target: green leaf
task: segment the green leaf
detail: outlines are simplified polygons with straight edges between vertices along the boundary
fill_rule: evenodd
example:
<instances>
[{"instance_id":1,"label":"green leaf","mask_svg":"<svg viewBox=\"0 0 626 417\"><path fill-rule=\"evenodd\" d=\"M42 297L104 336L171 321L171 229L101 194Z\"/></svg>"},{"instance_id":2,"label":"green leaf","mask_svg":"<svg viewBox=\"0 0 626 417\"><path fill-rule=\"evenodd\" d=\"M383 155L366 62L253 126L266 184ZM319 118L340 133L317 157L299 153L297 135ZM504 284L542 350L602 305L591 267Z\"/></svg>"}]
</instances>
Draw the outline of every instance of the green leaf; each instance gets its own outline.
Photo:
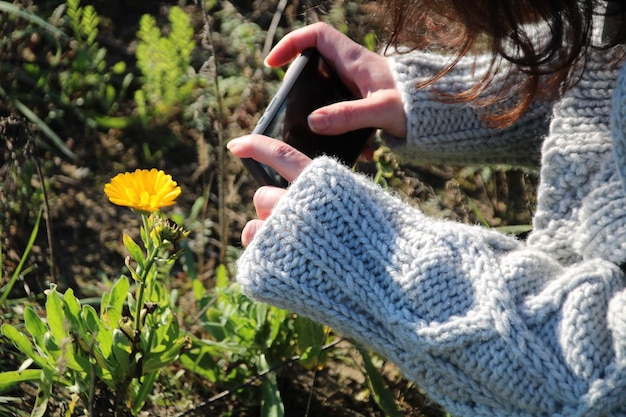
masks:
<instances>
[{"instance_id":1,"label":"green leaf","mask_svg":"<svg viewBox=\"0 0 626 417\"><path fill-rule=\"evenodd\" d=\"M104 325L113 329L122 318L121 309L118 310L117 308L109 306L103 312L102 318Z\"/></svg>"},{"instance_id":2,"label":"green leaf","mask_svg":"<svg viewBox=\"0 0 626 417\"><path fill-rule=\"evenodd\" d=\"M370 386L376 402L385 415L389 417L402 417L402 414L399 410L392 394L386 387L382 376L378 370L373 364L368 351L360 347L358 349L362 357L367 374L368 385Z\"/></svg>"},{"instance_id":3,"label":"green leaf","mask_svg":"<svg viewBox=\"0 0 626 417\"><path fill-rule=\"evenodd\" d=\"M108 116L94 115L92 117L99 127L110 129L123 129L130 126L136 122L135 118L130 117L120 116Z\"/></svg>"},{"instance_id":4,"label":"green leaf","mask_svg":"<svg viewBox=\"0 0 626 417\"><path fill-rule=\"evenodd\" d=\"M131 367L130 356L132 352L132 345L128 337L119 329L117 328L113 330L113 336L112 353L117 362L119 369L116 370L123 379L135 371Z\"/></svg>"},{"instance_id":5,"label":"green leaf","mask_svg":"<svg viewBox=\"0 0 626 417\"><path fill-rule=\"evenodd\" d=\"M44 336L43 340L44 344L43 345L43 349L48 355L51 359L52 357L55 362L63 355L62 351L51 332L47 332Z\"/></svg>"},{"instance_id":6,"label":"green leaf","mask_svg":"<svg viewBox=\"0 0 626 417\"><path fill-rule=\"evenodd\" d=\"M113 65L112 69L113 73L118 74L123 74L126 70L126 64L124 61L120 61Z\"/></svg>"},{"instance_id":7,"label":"green leaf","mask_svg":"<svg viewBox=\"0 0 626 417\"><path fill-rule=\"evenodd\" d=\"M203 341L193 337L192 348L180 355L179 360L183 367L205 378L212 383L216 383L218 380L218 375L217 371L220 367L214 358L222 358L222 351L212 343L206 343Z\"/></svg>"},{"instance_id":8,"label":"green leaf","mask_svg":"<svg viewBox=\"0 0 626 417\"><path fill-rule=\"evenodd\" d=\"M100 331L102 324L98 315L95 309L89 304L85 304L82 308L81 313L81 317L84 324L87 330L94 334Z\"/></svg>"},{"instance_id":9,"label":"green leaf","mask_svg":"<svg viewBox=\"0 0 626 417\"><path fill-rule=\"evenodd\" d=\"M41 219L42 219L43 207L41 207L34 225L30 235L29 240L26 247L24 252L21 257L17 267L14 271L0 298L0 307L3 306L15 283L19 277L22 272L23 267L34 244L37 236ZM0 2L0 7L3 3L5 2ZM1 248L0 253L1 255Z\"/></svg>"},{"instance_id":10,"label":"green leaf","mask_svg":"<svg viewBox=\"0 0 626 417\"><path fill-rule=\"evenodd\" d=\"M34 361L39 366L50 370L54 369L45 357L41 356L35 351L29 338L14 327L8 324L3 324L0 329L3 335L12 341L18 350Z\"/></svg>"},{"instance_id":11,"label":"green leaf","mask_svg":"<svg viewBox=\"0 0 626 417\"><path fill-rule=\"evenodd\" d=\"M138 263L139 267L143 270L145 266L145 258L141 249L139 246L128 234L124 233L123 236L123 242L125 247L129 253L132 258ZM131 270L131 274L135 272Z\"/></svg>"},{"instance_id":12,"label":"green leaf","mask_svg":"<svg viewBox=\"0 0 626 417\"><path fill-rule=\"evenodd\" d=\"M133 400L132 409L132 415L138 415L142 408L148 395L149 395L152 390L155 381L158 375L158 372L153 372L144 376L140 381L140 387L136 395Z\"/></svg>"},{"instance_id":13,"label":"green leaf","mask_svg":"<svg viewBox=\"0 0 626 417\"><path fill-rule=\"evenodd\" d=\"M496 227L493 229L501 233L505 234L509 234L520 235L532 231L532 225L529 224L525 225L512 225Z\"/></svg>"},{"instance_id":14,"label":"green leaf","mask_svg":"<svg viewBox=\"0 0 626 417\"><path fill-rule=\"evenodd\" d=\"M24 319L25 325L27 329L34 339L37 345L41 347L44 345L43 340L44 336L48 329L44 321L40 318L32 307L28 306L24 312Z\"/></svg>"},{"instance_id":15,"label":"green leaf","mask_svg":"<svg viewBox=\"0 0 626 417\"><path fill-rule=\"evenodd\" d=\"M84 331L80 315L81 311L81 307L80 303L75 296L73 289L69 288L62 297L66 307L65 310L65 316L67 320L71 323L71 331Z\"/></svg>"},{"instance_id":16,"label":"green leaf","mask_svg":"<svg viewBox=\"0 0 626 417\"><path fill-rule=\"evenodd\" d=\"M365 35L365 36L363 40L363 43L366 48L371 51L376 51L378 48L378 43L376 34L374 32L370 32Z\"/></svg>"},{"instance_id":17,"label":"green leaf","mask_svg":"<svg viewBox=\"0 0 626 417\"><path fill-rule=\"evenodd\" d=\"M42 377L42 369L28 369L21 371L14 371L4 372L0 373L0 393L3 393L12 389L15 385L23 382L34 381L39 381Z\"/></svg>"},{"instance_id":18,"label":"green leaf","mask_svg":"<svg viewBox=\"0 0 626 417\"><path fill-rule=\"evenodd\" d=\"M325 342L326 334L322 325L307 318L299 316L294 320L294 330L297 335L296 344L299 352L301 352L301 358L299 362L305 369L312 369L316 368L325 361L327 354L322 351L322 346Z\"/></svg>"},{"instance_id":19,"label":"green leaf","mask_svg":"<svg viewBox=\"0 0 626 417\"><path fill-rule=\"evenodd\" d=\"M305 317L297 316L294 321L294 327L295 331L298 336L297 343L300 348L305 348L311 346L319 346L324 344L326 334L323 325Z\"/></svg>"},{"instance_id":20,"label":"green leaf","mask_svg":"<svg viewBox=\"0 0 626 417\"><path fill-rule=\"evenodd\" d=\"M261 403L261 417L284 417L284 406L282 402L275 373L270 371L270 367L264 354L261 354L259 358L259 372L267 372L262 382L261 389L262 394Z\"/></svg>"},{"instance_id":21,"label":"green leaf","mask_svg":"<svg viewBox=\"0 0 626 417\"><path fill-rule=\"evenodd\" d=\"M225 265L221 264L216 268L216 285L215 283L216 288L223 289L227 288L230 284L230 281L228 277L227 272Z\"/></svg>"},{"instance_id":22,"label":"green leaf","mask_svg":"<svg viewBox=\"0 0 626 417\"><path fill-rule=\"evenodd\" d=\"M201 302L206 298L207 292L206 288L202 282L202 281L198 279L194 279L192 282L192 286L194 297L196 301ZM203 307L202 304L201 307ZM190 252L185 252L188 253Z\"/></svg>"},{"instance_id":23,"label":"green leaf","mask_svg":"<svg viewBox=\"0 0 626 417\"><path fill-rule=\"evenodd\" d=\"M472 211L476 216L479 220L482 225L486 228L491 228L491 226L483 214L473 201L469 196L466 196L466 200Z\"/></svg>"},{"instance_id":24,"label":"green leaf","mask_svg":"<svg viewBox=\"0 0 626 417\"><path fill-rule=\"evenodd\" d=\"M108 307L112 307L116 310L120 312L123 310L123 306L127 299L129 288L129 284L128 280L124 277L120 277L113 286L110 291L110 295L108 299L107 305L103 305L108 311Z\"/></svg>"},{"instance_id":25,"label":"green leaf","mask_svg":"<svg viewBox=\"0 0 626 417\"><path fill-rule=\"evenodd\" d=\"M56 286L53 285L51 289L46 291L47 295L46 307L47 319L48 325L53 336L56 339L56 343L59 343L66 338L69 337L68 324L65 318L64 307L64 303L59 294L56 290Z\"/></svg>"},{"instance_id":26,"label":"green leaf","mask_svg":"<svg viewBox=\"0 0 626 417\"><path fill-rule=\"evenodd\" d=\"M82 309L81 315L87 328L92 333L83 335L88 344L92 344L92 338L95 338L95 342L94 351L97 347L104 358L108 358L111 356L113 340L112 335L113 329L117 324L116 320L114 325L110 323L107 325L100 319L95 309L90 305L84 305ZM111 369L107 365L107 369Z\"/></svg>"},{"instance_id":27,"label":"green leaf","mask_svg":"<svg viewBox=\"0 0 626 417\"><path fill-rule=\"evenodd\" d=\"M144 358L142 372L145 374L155 372L170 364L178 358L182 349L190 346L191 342L190 337L181 337L167 350L163 352L148 352Z\"/></svg>"},{"instance_id":28,"label":"green leaf","mask_svg":"<svg viewBox=\"0 0 626 417\"><path fill-rule=\"evenodd\" d=\"M36 398L35 404L31 413L31 417L42 417L46 415L47 406L51 393L52 389L53 377L53 371L44 371L40 384L38 386L38 392Z\"/></svg>"},{"instance_id":29,"label":"green leaf","mask_svg":"<svg viewBox=\"0 0 626 417\"><path fill-rule=\"evenodd\" d=\"M93 344L91 348L91 353L97 364L96 369L97 374L104 382L108 384L113 378L113 374L112 370L116 369L118 365L114 364L112 365L110 361L106 358L102 351L101 346L97 344Z\"/></svg>"},{"instance_id":30,"label":"green leaf","mask_svg":"<svg viewBox=\"0 0 626 417\"><path fill-rule=\"evenodd\" d=\"M176 343L180 332L178 322L168 308L167 313L161 313L160 322L153 324L151 330L155 333L156 337L152 346L145 346L144 350L147 351L156 351L155 352L167 350Z\"/></svg>"}]
</instances>

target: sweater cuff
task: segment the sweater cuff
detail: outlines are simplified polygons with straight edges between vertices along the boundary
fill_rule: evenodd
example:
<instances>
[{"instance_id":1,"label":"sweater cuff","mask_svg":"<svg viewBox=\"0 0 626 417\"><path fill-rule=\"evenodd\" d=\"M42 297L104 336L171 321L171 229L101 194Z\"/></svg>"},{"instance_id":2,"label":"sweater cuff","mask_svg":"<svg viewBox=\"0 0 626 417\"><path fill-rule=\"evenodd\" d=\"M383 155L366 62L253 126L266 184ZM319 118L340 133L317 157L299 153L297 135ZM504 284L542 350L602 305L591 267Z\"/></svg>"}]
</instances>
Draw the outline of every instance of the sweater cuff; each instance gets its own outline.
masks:
<instances>
[{"instance_id":1,"label":"sweater cuff","mask_svg":"<svg viewBox=\"0 0 626 417\"><path fill-rule=\"evenodd\" d=\"M463 92L471 88L489 64L490 58L482 56L463 59L454 69L430 86L420 89L415 86L433 76L448 65L451 58L416 51L409 53L390 56L388 62L394 76L397 88L401 95L407 120L407 139L401 141L390 139L388 143L404 162L419 163L437 163L461 165L474 164L506 164L528 167L536 167L539 161L541 144L548 129L552 103L534 103L524 116L511 127L503 129L489 128L480 116L486 109L474 107L469 103L455 103L443 102L437 98L437 92L452 94Z\"/></svg>"},{"instance_id":2,"label":"sweater cuff","mask_svg":"<svg viewBox=\"0 0 626 417\"><path fill-rule=\"evenodd\" d=\"M313 161L290 187L238 261L237 279L244 293L252 298L278 306L327 324L348 336L363 340L369 339L385 344L390 342L391 336L379 320L387 315L382 313L379 292L383 290L376 282L366 282L367 277L379 276L388 262L389 247L394 239L391 230L384 225L388 222L388 201L383 201L378 194L383 191L367 179L353 174L335 160L321 156Z\"/></svg>"}]
</instances>

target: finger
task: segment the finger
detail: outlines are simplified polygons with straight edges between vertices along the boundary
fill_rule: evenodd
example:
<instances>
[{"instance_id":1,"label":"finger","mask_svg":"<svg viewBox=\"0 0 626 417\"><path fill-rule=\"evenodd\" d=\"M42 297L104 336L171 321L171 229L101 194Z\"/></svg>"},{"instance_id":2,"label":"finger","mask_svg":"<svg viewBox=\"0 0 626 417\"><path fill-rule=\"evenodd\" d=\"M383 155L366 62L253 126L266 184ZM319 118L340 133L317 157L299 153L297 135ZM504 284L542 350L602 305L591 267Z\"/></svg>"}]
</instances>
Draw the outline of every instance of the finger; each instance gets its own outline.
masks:
<instances>
[{"instance_id":1,"label":"finger","mask_svg":"<svg viewBox=\"0 0 626 417\"><path fill-rule=\"evenodd\" d=\"M383 129L395 136L402 137L406 136L406 118L400 96L396 89L390 90L380 90L373 93L367 98L336 103L317 109L308 116L308 125L314 132L325 135L336 135L363 128L373 127Z\"/></svg>"},{"instance_id":2,"label":"finger","mask_svg":"<svg viewBox=\"0 0 626 417\"><path fill-rule=\"evenodd\" d=\"M264 222L263 220L256 219L250 221L245 225L241 235L241 241L243 246L246 247L248 246L255 236L257 232L262 226Z\"/></svg>"},{"instance_id":3,"label":"finger","mask_svg":"<svg viewBox=\"0 0 626 417\"><path fill-rule=\"evenodd\" d=\"M289 182L293 182L299 174L312 160L294 148L281 141L260 135L251 135L231 140L226 147L236 156L240 158L251 158L274 169L284 178Z\"/></svg>"},{"instance_id":4,"label":"finger","mask_svg":"<svg viewBox=\"0 0 626 417\"><path fill-rule=\"evenodd\" d=\"M282 196L285 196L286 190L281 188L269 186L259 187L255 193L253 199L254 204L257 214L260 219L265 220L271 213L271 212Z\"/></svg>"},{"instance_id":5,"label":"finger","mask_svg":"<svg viewBox=\"0 0 626 417\"><path fill-rule=\"evenodd\" d=\"M325 47L324 45L336 45L341 42L345 42L345 35L325 23L316 23L296 30L284 36L271 50L265 60L266 64L273 67L281 66L287 64L299 54L306 49L314 47L318 49L325 56L324 52L328 52L331 56L334 51L322 51L321 49Z\"/></svg>"},{"instance_id":6,"label":"finger","mask_svg":"<svg viewBox=\"0 0 626 417\"><path fill-rule=\"evenodd\" d=\"M340 73L345 73L349 70L350 64L369 51L337 30L325 23L316 23L294 31L288 34L279 41L270 52L265 60L266 65L273 67L277 67L282 66L290 62L299 54L306 49L315 47L334 69Z\"/></svg>"}]
</instances>

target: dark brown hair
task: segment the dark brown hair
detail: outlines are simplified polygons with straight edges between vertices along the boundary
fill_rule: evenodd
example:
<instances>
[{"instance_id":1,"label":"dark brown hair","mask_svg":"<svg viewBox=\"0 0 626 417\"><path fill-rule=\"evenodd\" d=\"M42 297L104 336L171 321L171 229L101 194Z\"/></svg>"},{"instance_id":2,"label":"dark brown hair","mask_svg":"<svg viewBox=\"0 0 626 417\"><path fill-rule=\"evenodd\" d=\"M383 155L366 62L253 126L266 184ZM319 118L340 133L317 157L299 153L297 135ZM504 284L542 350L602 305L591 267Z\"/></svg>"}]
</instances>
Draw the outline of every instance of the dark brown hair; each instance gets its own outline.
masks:
<instances>
[{"instance_id":1,"label":"dark brown hair","mask_svg":"<svg viewBox=\"0 0 626 417\"><path fill-rule=\"evenodd\" d=\"M493 58L490 69L484 77L471 89L448 96L440 92L440 99L471 102L490 108L483 118L494 127L504 127L516 122L535 99L553 99L577 82L577 74L571 72L573 64L584 59L586 49L591 45L592 18L598 13L595 0L381 0L392 31L389 36L389 46L409 46L415 49L435 47L456 54L457 60L420 86L427 86L448 72L461 57L479 48L492 54ZM497 70L497 61L501 57L511 62L514 72L522 73L523 77L515 77L515 82L493 94L485 94ZM529 24L544 22L549 30L549 38L539 46L529 31ZM503 109L499 103L513 103Z\"/></svg>"}]
</instances>

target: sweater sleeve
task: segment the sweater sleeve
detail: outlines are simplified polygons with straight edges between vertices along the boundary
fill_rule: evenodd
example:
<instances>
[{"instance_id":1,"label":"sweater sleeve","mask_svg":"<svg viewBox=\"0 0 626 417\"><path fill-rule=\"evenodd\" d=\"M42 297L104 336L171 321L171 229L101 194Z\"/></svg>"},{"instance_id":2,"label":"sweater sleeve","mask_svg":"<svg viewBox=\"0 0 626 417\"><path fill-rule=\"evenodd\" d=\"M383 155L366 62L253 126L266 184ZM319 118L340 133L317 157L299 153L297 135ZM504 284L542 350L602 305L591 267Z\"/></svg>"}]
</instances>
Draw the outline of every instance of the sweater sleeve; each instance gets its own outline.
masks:
<instances>
[{"instance_id":1,"label":"sweater sleeve","mask_svg":"<svg viewBox=\"0 0 626 417\"><path fill-rule=\"evenodd\" d=\"M417 89L415 85L426 80L448 65L451 58L438 54L415 51L408 53L400 53L389 56L388 61L403 101L407 118L407 141L387 137L387 141L406 162L451 163L455 164L492 163L504 163L523 166L536 166L539 160L541 142L548 130L552 106L550 102L535 102L521 119L509 128L497 129L487 127L479 114L495 109L485 109L465 103L448 103L436 98L436 92L451 94L467 91L483 77L492 57L484 56L464 57L449 73L424 89ZM494 90L513 88L503 84L506 78L503 70L508 63L502 62L492 85Z\"/></svg>"},{"instance_id":2,"label":"sweater sleeve","mask_svg":"<svg viewBox=\"0 0 626 417\"><path fill-rule=\"evenodd\" d=\"M326 157L314 160L291 187L238 262L237 278L245 294L322 322L387 356L451 413L460 416L558 416L626 415L626 355L626 331L624 324L626 301L622 272L612 264L596 259L565 268L548 256L510 237L479 227L426 218L421 212Z\"/></svg>"}]
</instances>

